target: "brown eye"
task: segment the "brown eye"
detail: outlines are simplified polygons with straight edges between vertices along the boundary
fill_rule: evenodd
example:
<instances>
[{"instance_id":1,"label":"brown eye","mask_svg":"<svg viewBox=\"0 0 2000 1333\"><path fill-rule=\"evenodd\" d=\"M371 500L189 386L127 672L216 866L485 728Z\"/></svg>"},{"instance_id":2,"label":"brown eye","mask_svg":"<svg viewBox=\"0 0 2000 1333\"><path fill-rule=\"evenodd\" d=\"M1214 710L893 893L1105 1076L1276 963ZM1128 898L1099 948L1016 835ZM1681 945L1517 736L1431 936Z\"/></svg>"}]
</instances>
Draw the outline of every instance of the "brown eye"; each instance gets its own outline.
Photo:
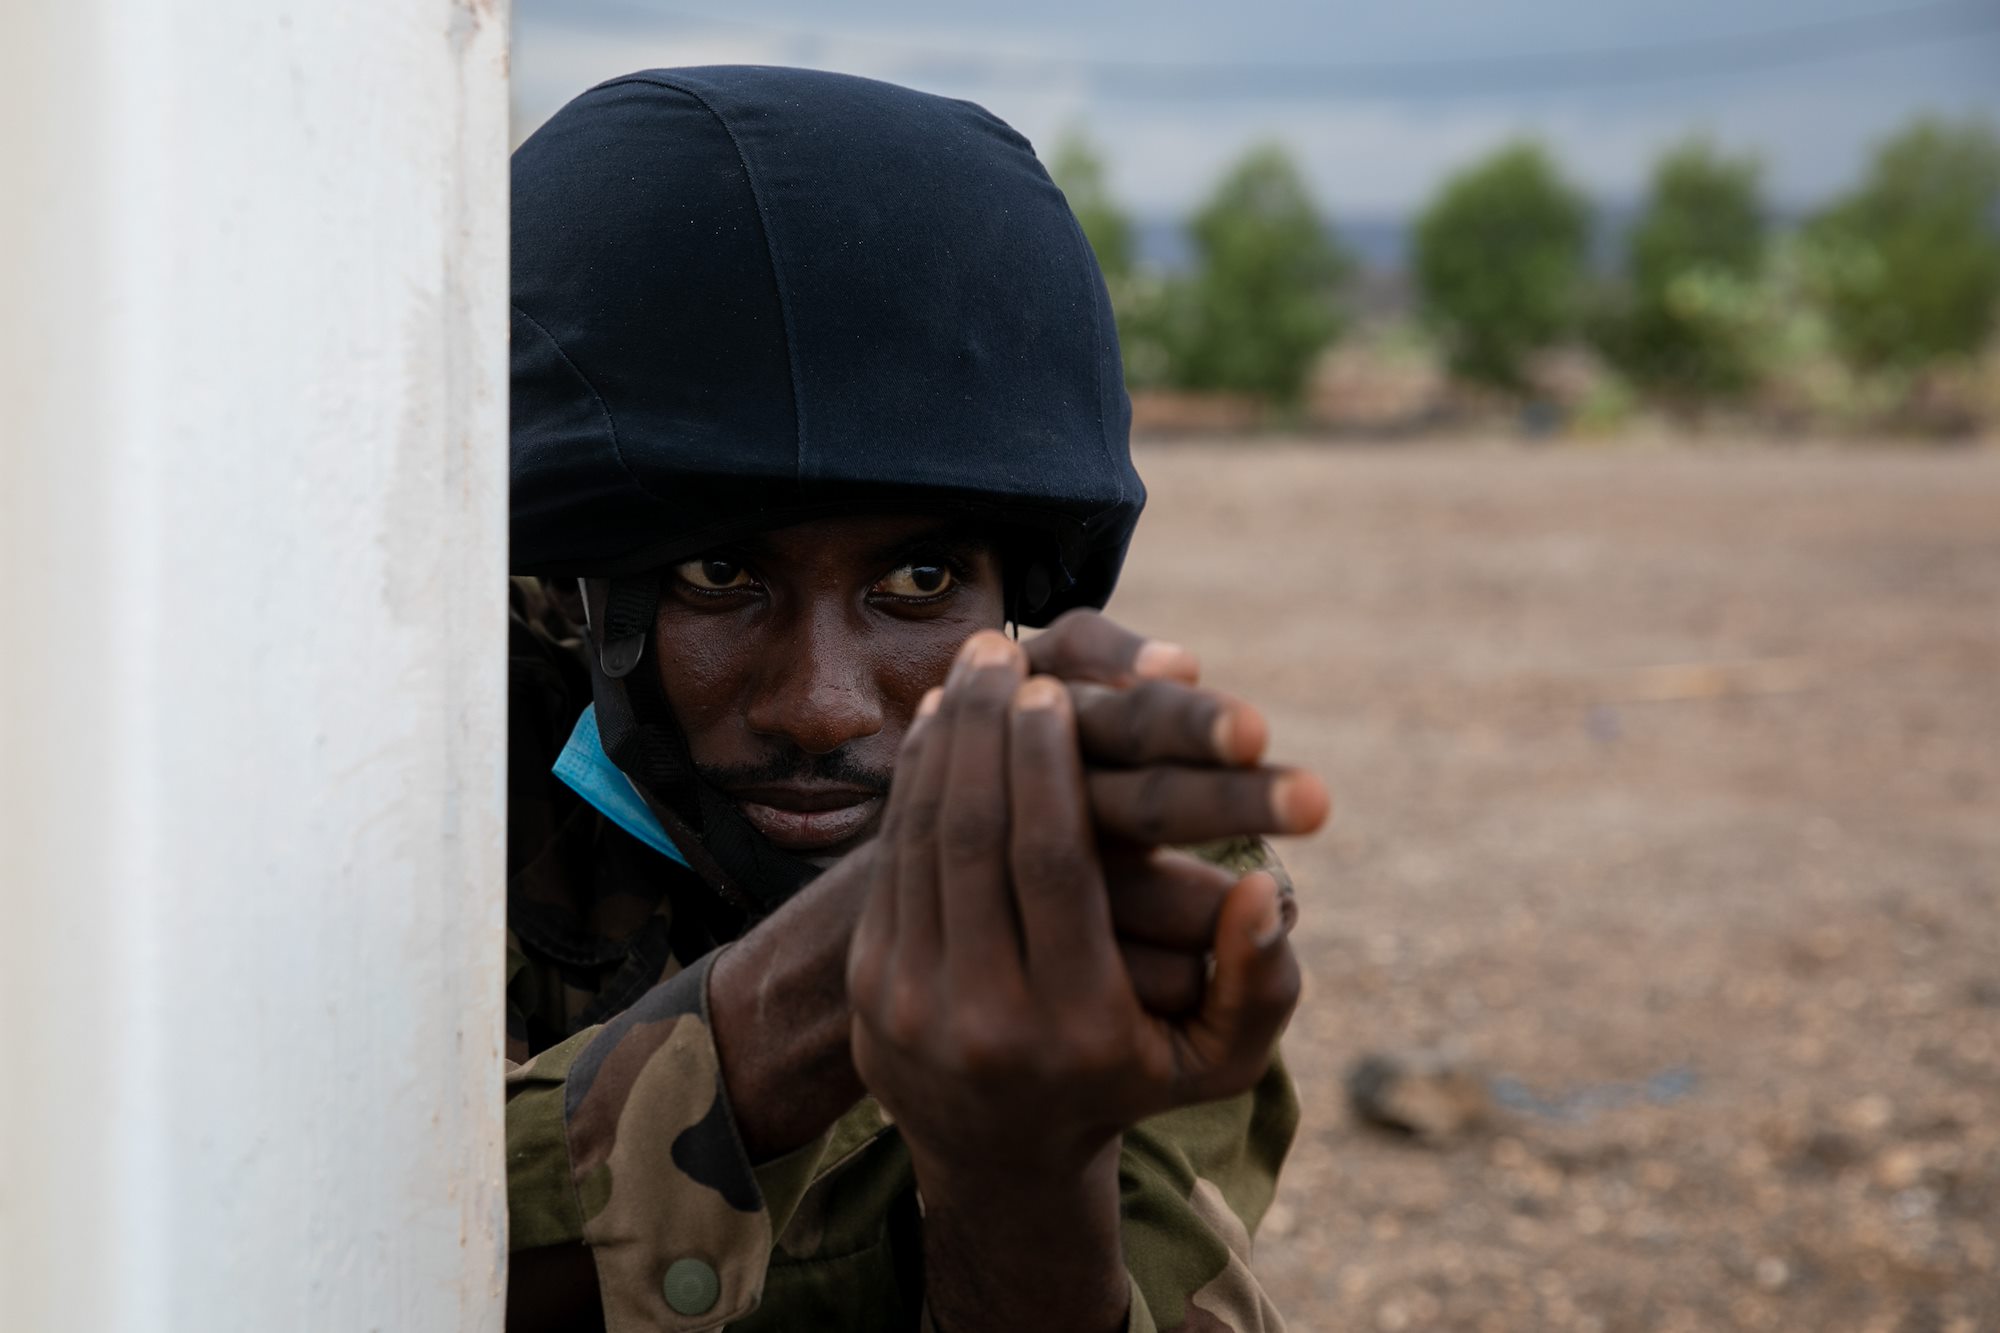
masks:
<instances>
[{"instance_id":1,"label":"brown eye","mask_svg":"<svg viewBox=\"0 0 2000 1333\"><path fill-rule=\"evenodd\" d=\"M718 557L699 557L682 562L676 569L676 574L681 580L695 588L705 591L720 591L750 587L753 581L745 568L736 562Z\"/></svg>"},{"instance_id":2,"label":"brown eye","mask_svg":"<svg viewBox=\"0 0 2000 1333\"><path fill-rule=\"evenodd\" d=\"M954 585L955 580L949 569L942 565L927 563L911 563L892 571L875 585L874 591L887 596L906 598L927 598L939 595Z\"/></svg>"}]
</instances>

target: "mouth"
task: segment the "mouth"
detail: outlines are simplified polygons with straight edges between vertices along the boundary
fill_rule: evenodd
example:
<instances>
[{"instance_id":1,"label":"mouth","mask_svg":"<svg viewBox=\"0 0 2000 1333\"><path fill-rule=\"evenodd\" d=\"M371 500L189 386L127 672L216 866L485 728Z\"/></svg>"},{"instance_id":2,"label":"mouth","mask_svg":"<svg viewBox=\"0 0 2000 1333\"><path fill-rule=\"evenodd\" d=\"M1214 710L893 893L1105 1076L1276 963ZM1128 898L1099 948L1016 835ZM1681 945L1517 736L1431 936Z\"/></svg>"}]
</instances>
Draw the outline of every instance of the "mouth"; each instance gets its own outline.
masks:
<instances>
[{"instance_id":1,"label":"mouth","mask_svg":"<svg viewBox=\"0 0 2000 1333\"><path fill-rule=\"evenodd\" d=\"M743 788L729 792L748 822L771 843L788 852L822 854L845 849L846 845L860 840L872 827L880 813L884 799L873 791L856 787L799 784Z\"/></svg>"}]
</instances>

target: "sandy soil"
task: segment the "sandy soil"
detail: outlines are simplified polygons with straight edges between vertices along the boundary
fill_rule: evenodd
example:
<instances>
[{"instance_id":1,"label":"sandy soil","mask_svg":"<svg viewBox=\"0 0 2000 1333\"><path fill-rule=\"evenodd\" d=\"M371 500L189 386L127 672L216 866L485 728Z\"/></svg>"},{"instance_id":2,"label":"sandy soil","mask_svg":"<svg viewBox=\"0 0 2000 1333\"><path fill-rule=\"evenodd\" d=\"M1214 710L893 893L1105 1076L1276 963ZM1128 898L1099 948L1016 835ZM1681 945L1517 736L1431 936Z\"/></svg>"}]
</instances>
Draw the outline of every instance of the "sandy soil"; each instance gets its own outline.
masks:
<instances>
[{"instance_id":1,"label":"sandy soil","mask_svg":"<svg viewBox=\"0 0 2000 1333\"><path fill-rule=\"evenodd\" d=\"M1222 443L1152 446L1141 458L1154 497L1114 612L1200 650L1211 678L1267 706L1283 754L1319 766L1337 791L1336 826L1286 853L1302 889L1308 994L1286 1044L1306 1106L1301 1136L1258 1248L1258 1266L1295 1330L2000 1330L2000 452L1778 450L1624 453L1462 446L1371 449ZM1386 1136L1349 1117L1341 1077L1363 1051L1443 1047L1497 1079L1504 1104L1491 1125L1433 1146Z\"/></svg>"}]
</instances>

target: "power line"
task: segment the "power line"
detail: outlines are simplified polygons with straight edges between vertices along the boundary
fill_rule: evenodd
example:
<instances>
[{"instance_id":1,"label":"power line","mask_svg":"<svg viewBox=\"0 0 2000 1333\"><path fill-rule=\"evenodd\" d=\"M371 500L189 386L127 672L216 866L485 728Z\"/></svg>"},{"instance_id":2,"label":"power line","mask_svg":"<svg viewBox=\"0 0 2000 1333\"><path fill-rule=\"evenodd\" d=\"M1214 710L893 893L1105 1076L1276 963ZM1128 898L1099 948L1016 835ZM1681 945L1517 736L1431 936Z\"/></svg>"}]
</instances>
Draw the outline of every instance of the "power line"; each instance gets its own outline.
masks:
<instances>
[{"instance_id":1,"label":"power line","mask_svg":"<svg viewBox=\"0 0 2000 1333\"><path fill-rule=\"evenodd\" d=\"M766 34L809 48L840 42L877 46L928 67L960 74L989 74L998 69L1042 75L1083 76L1104 94L1136 98L1294 98L1373 94L1406 97L1445 97L1575 89L1736 76L1933 43L1988 37L2000 32L2000 0L1934 0L1917 6L1732 34L1715 34L1665 42L1562 51L1346 62L1151 60L952 48L875 35L843 34L634 5L616 8L693 27Z\"/></svg>"}]
</instances>

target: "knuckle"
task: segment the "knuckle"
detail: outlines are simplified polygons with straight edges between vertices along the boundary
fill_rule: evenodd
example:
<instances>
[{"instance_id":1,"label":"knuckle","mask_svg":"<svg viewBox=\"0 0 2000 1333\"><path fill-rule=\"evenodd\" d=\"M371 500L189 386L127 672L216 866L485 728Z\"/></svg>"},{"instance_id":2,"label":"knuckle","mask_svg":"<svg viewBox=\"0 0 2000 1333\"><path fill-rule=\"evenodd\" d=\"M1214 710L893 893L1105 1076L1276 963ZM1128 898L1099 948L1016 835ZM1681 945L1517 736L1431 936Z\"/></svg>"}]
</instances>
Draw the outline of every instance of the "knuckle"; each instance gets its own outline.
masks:
<instances>
[{"instance_id":1,"label":"knuckle","mask_svg":"<svg viewBox=\"0 0 2000 1333\"><path fill-rule=\"evenodd\" d=\"M1009 1017L984 1006L969 1007L954 1017L950 1032L951 1063L960 1071L971 1076L992 1076L1018 1072L1033 1059L1032 1043L1025 1041L1019 1028Z\"/></svg>"},{"instance_id":2,"label":"knuckle","mask_svg":"<svg viewBox=\"0 0 2000 1333\"><path fill-rule=\"evenodd\" d=\"M1147 707L1143 695L1135 691L1118 695L1109 708L1110 739L1117 748L1117 758L1128 760L1144 753L1152 728L1147 716Z\"/></svg>"},{"instance_id":3,"label":"knuckle","mask_svg":"<svg viewBox=\"0 0 2000 1333\"><path fill-rule=\"evenodd\" d=\"M882 1000L878 1027L885 1039L895 1046L907 1049L919 1046L927 1036L934 1007L927 987L920 986L909 977L897 977L889 982Z\"/></svg>"},{"instance_id":4,"label":"knuckle","mask_svg":"<svg viewBox=\"0 0 2000 1333\"><path fill-rule=\"evenodd\" d=\"M1088 852L1080 846L1067 842L1036 838L1021 842L1015 849L1011 859L1017 880L1026 885L1044 886L1075 885L1088 878L1092 863Z\"/></svg>"},{"instance_id":5,"label":"knuckle","mask_svg":"<svg viewBox=\"0 0 2000 1333\"><path fill-rule=\"evenodd\" d=\"M1174 795L1175 777L1172 770L1162 767L1153 767L1141 771L1137 774L1130 791L1131 803L1129 814L1131 832L1143 841L1152 842L1162 841L1170 821L1169 803Z\"/></svg>"},{"instance_id":6,"label":"knuckle","mask_svg":"<svg viewBox=\"0 0 2000 1333\"><path fill-rule=\"evenodd\" d=\"M1005 694L989 690L969 691L959 703L959 718L962 723L973 726L996 727L1004 723L1010 710L1011 694L1011 689Z\"/></svg>"},{"instance_id":7,"label":"knuckle","mask_svg":"<svg viewBox=\"0 0 2000 1333\"><path fill-rule=\"evenodd\" d=\"M1165 724L1173 721L1183 710L1189 692L1183 687L1172 682L1160 680L1147 680L1133 687L1130 692L1134 722L1149 734L1158 730Z\"/></svg>"},{"instance_id":8,"label":"knuckle","mask_svg":"<svg viewBox=\"0 0 2000 1333\"><path fill-rule=\"evenodd\" d=\"M1273 819L1272 790L1276 777L1270 773L1258 771L1230 775L1226 790L1233 810L1234 822L1244 826L1264 830L1270 827Z\"/></svg>"},{"instance_id":9,"label":"knuckle","mask_svg":"<svg viewBox=\"0 0 2000 1333\"><path fill-rule=\"evenodd\" d=\"M1225 699L1212 691L1182 687L1184 697L1176 703L1174 724L1184 744L1190 752L1210 760L1219 760L1224 757L1216 741L1217 723L1229 706Z\"/></svg>"},{"instance_id":10,"label":"knuckle","mask_svg":"<svg viewBox=\"0 0 2000 1333\"><path fill-rule=\"evenodd\" d=\"M966 805L956 807L937 816L940 842L946 856L956 861L977 861L991 857L1005 838L1006 822L1004 813L995 809Z\"/></svg>"},{"instance_id":11,"label":"knuckle","mask_svg":"<svg viewBox=\"0 0 2000 1333\"><path fill-rule=\"evenodd\" d=\"M872 950L856 949L849 957L845 982L851 1008L857 1010L873 1010L879 990L880 970L879 962Z\"/></svg>"},{"instance_id":12,"label":"knuckle","mask_svg":"<svg viewBox=\"0 0 2000 1333\"><path fill-rule=\"evenodd\" d=\"M900 834L912 840L927 841L936 836L940 812L940 803L934 795L917 795L908 800L897 821L897 829Z\"/></svg>"},{"instance_id":13,"label":"knuckle","mask_svg":"<svg viewBox=\"0 0 2000 1333\"><path fill-rule=\"evenodd\" d=\"M1177 681L1159 680L1139 688L1135 703L1148 736L1154 738L1155 748L1171 747L1178 753L1192 759L1214 759L1213 729L1221 706L1212 694Z\"/></svg>"},{"instance_id":14,"label":"knuckle","mask_svg":"<svg viewBox=\"0 0 2000 1333\"><path fill-rule=\"evenodd\" d=\"M1029 646L1029 659L1042 668L1059 674L1108 679L1127 673L1140 640L1092 608L1074 608L1058 616Z\"/></svg>"},{"instance_id":15,"label":"knuckle","mask_svg":"<svg viewBox=\"0 0 2000 1333\"><path fill-rule=\"evenodd\" d=\"M1087 612L1079 607L1065 612L1053 620L1027 647L1030 660L1045 666L1056 666L1068 663L1076 652L1080 635L1085 631Z\"/></svg>"},{"instance_id":16,"label":"knuckle","mask_svg":"<svg viewBox=\"0 0 2000 1333\"><path fill-rule=\"evenodd\" d=\"M1135 1062L1134 1052L1121 1025L1100 1017L1073 1022L1068 1029L1069 1062L1081 1072L1095 1074L1118 1072L1132 1067Z\"/></svg>"}]
</instances>

